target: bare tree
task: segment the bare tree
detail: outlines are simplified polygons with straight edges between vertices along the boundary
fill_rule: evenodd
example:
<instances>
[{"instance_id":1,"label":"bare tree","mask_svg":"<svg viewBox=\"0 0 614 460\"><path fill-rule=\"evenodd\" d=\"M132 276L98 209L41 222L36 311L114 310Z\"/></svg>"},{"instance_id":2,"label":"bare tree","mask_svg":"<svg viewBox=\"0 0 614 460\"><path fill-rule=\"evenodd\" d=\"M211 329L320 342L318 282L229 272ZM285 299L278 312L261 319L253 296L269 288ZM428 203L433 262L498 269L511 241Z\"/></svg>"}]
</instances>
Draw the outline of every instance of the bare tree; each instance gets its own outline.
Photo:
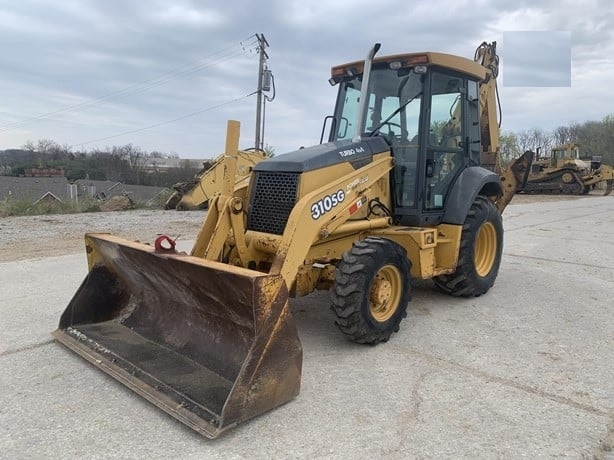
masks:
<instances>
[{"instance_id":1,"label":"bare tree","mask_svg":"<svg viewBox=\"0 0 614 460\"><path fill-rule=\"evenodd\" d=\"M553 138L552 134L540 128L531 128L533 129L520 131L516 134L518 147L519 147L521 152L529 150L540 153L540 156L548 156L552 146Z\"/></svg>"},{"instance_id":2,"label":"bare tree","mask_svg":"<svg viewBox=\"0 0 614 460\"><path fill-rule=\"evenodd\" d=\"M136 185L141 185L141 177L148 160L148 154L144 151L137 147L134 147L131 143L122 147L123 150L129 162L133 175Z\"/></svg>"},{"instance_id":3,"label":"bare tree","mask_svg":"<svg viewBox=\"0 0 614 460\"><path fill-rule=\"evenodd\" d=\"M554 130L553 137L554 137L554 141L557 145L576 142L578 141L578 136L581 130L581 125L574 122L567 126L560 126Z\"/></svg>"},{"instance_id":4,"label":"bare tree","mask_svg":"<svg viewBox=\"0 0 614 460\"><path fill-rule=\"evenodd\" d=\"M573 138L572 131L570 126L560 126L553 130L553 140L556 145L561 145L567 143L572 142L576 139Z\"/></svg>"},{"instance_id":5,"label":"bare tree","mask_svg":"<svg viewBox=\"0 0 614 460\"><path fill-rule=\"evenodd\" d=\"M31 153L37 152L36 151L36 147L32 140L28 140L21 148Z\"/></svg>"},{"instance_id":6,"label":"bare tree","mask_svg":"<svg viewBox=\"0 0 614 460\"><path fill-rule=\"evenodd\" d=\"M39 139L37 143L37 145L36 149L38 153L45 154L51 153L58 148L60 148L58 144L54 141L50 139Z\"/></svg>"},{"instance_id":7,"label":"bare tree","mask_svg":"<svg viewBox=\"0 0 614 460\"><path fill-rule=\"evenodd\" d=\"M528 150L532 150L533 147L532 142L532 138L531 133L527 130L523 130L516 133L517 145L521 152L524 152Z\"/></svg>"},{"instance_id":8,"label":"bare tree","mask_svg":"<svg viewBox=\"0 0 614 460\"><path fill-rule=\"evenodd\" d=\"M540 128L534 128L530 131L531 135L532 145L532 150L536 152L540 151L543 156L548 156L552 146L552 138L551 134L544 130Z\"/></svg>"}]
</instances>

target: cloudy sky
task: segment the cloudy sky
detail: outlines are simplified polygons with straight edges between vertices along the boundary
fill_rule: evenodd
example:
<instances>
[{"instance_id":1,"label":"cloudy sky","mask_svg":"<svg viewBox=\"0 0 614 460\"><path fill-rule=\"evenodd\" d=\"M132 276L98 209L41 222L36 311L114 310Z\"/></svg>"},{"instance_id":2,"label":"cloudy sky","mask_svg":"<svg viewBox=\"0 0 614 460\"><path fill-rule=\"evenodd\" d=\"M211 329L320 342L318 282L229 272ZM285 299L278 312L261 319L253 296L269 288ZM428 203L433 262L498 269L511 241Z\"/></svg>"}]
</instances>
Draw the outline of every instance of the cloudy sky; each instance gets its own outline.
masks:
<instances>
[{"instance_id":1,"label":"cloudy sky","mask_svg":"<svg viewBox=\"0 0 614 460\"><path fill-rule=\"evenodd\" d=\"M574 121L599 120L614 111L614 14L611 0L538 0L509 2L505 0L377 0L260 0L164 0L0 0L0 45L2 60L0 71L0 149L20 147L29 140L50 139L74 149L90 149L130 143L148 151L156 150L189 158L211 158L223 151L226 119L238 119L242 124L240 147L254 146L256 95L258 62L254 34L263 33L270 45L267 50L276 88L275 101L266 104L265 143L280 153L318 142L324 117L332 112L336 91L328 82L331 65L361 59L376 41L382 44L380 55L420 51L440 51L472 58L476 46L483 41L497 41L501 59L500 88L504 129L514 131L536 127L551 129Z\"/></svg>"}]
</instances>

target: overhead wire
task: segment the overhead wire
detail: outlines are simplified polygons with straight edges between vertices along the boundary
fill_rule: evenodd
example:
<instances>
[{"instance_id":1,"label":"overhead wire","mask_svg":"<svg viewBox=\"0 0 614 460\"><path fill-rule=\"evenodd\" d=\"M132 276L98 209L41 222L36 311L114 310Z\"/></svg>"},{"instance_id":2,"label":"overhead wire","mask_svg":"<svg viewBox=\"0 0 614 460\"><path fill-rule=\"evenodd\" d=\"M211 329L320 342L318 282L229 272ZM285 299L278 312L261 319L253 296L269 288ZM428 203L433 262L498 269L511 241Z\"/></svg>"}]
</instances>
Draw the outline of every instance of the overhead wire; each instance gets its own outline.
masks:
<instances>
[{"instance_id":1,"label":"overhead wire","mask_svg":"<svg viewBox=\"0 0 614 460\"><path fill-rule=\"evenodd\" d=\"M258 92L254 91L250 93L207 108L189 113L172 119L136 129L127 131L113 135L95 139L84 142L79 142L69 146L69 148L86 145L93 143L111 139L143 131L161 126L185 119L200 114L213 110L249 97Z\"/></svg>"},{"instance_id":2,"label":"overhead wire","mask_svg":"<svg viewBox=\"0 0 614 460\"><path fill-rule=\"evenodd\" d=\"M242 55L246 51L257 43L255 34L239 42L241 46L241 50L232 50L237 44L230 45L195 63L187 64L167 72L159 76L136 83L119 90L76 104L52 111L36 115L17 121L4 123L0 123L0 133L10 131L17 128L34 121L45 119L58 114L73 112L77 112L84 109L98 105L110 99L114 99L123 97L127 95L141 93L156 87L161 86L175 79L187 76L214 65L219 64Z\"/></svg>"}]
</instances>

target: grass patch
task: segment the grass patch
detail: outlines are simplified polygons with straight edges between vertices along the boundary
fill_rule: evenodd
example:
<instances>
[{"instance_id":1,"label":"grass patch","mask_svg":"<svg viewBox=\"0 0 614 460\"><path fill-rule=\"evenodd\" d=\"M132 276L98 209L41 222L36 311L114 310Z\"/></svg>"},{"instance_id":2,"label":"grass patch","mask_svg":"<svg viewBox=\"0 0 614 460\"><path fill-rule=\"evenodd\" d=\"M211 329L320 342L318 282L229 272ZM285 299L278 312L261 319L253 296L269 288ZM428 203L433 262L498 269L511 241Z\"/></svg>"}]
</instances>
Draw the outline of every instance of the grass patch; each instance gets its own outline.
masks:
<instances>
[{"instance_id":1,"label":"grass patch","mask_svg":"<svg viewBox=\"0 0 614 460\"><path fill-rule=\"evenodd\" d=\"M82 200L77 204L73 202L62 202L54 200L49 201L45 200L37 202L35 200L24 198L18 199L6 198L0 201L0 217L21 216L74 213L85 212L94 212L99 211L99 202L94 199L90 199Z\"/></svg>"},{"instance_id":2,"label":"grass patch","mask_svg":"<svg viewBox=\"0 0 614 460\"><path fill-rule=\"evenodd\" d=\"M101 206L104 202L98 200L92 197L84 198L80 197L78 203L70 201L64 202L53 200L44 200L37 202L33 199L27 198L19 198L7 197L0 200L0 217L23 216L55 214L63 214L89 212L97 212L101 211ZM151 200L147 202L135 201L130 209L163 209L167 199L173 191L163 191Z\"/></svg>"}]
</instances>

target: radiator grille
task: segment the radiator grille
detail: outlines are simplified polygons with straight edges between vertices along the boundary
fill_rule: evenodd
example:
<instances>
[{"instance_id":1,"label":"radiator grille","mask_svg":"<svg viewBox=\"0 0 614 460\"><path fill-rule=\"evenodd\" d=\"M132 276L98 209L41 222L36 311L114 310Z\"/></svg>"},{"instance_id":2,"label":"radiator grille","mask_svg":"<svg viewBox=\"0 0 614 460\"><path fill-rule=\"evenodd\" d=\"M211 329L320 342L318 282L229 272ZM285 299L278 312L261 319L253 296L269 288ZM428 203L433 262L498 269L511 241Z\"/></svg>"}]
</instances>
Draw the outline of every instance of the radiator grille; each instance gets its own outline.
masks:
<instances>
[{"instance_id":1,"label":"radiator grille","mask_svg":"<svg viewBox=\"0 0 614 460\"><path fill-rule=\"evenodd\" d=\"M283 234L287 221L297 199L299 177L299 173L286 173L259 171L255 173L255 181L250 200L247 228L251 230L279 235Z\"/></svg>"}]
</instances>

